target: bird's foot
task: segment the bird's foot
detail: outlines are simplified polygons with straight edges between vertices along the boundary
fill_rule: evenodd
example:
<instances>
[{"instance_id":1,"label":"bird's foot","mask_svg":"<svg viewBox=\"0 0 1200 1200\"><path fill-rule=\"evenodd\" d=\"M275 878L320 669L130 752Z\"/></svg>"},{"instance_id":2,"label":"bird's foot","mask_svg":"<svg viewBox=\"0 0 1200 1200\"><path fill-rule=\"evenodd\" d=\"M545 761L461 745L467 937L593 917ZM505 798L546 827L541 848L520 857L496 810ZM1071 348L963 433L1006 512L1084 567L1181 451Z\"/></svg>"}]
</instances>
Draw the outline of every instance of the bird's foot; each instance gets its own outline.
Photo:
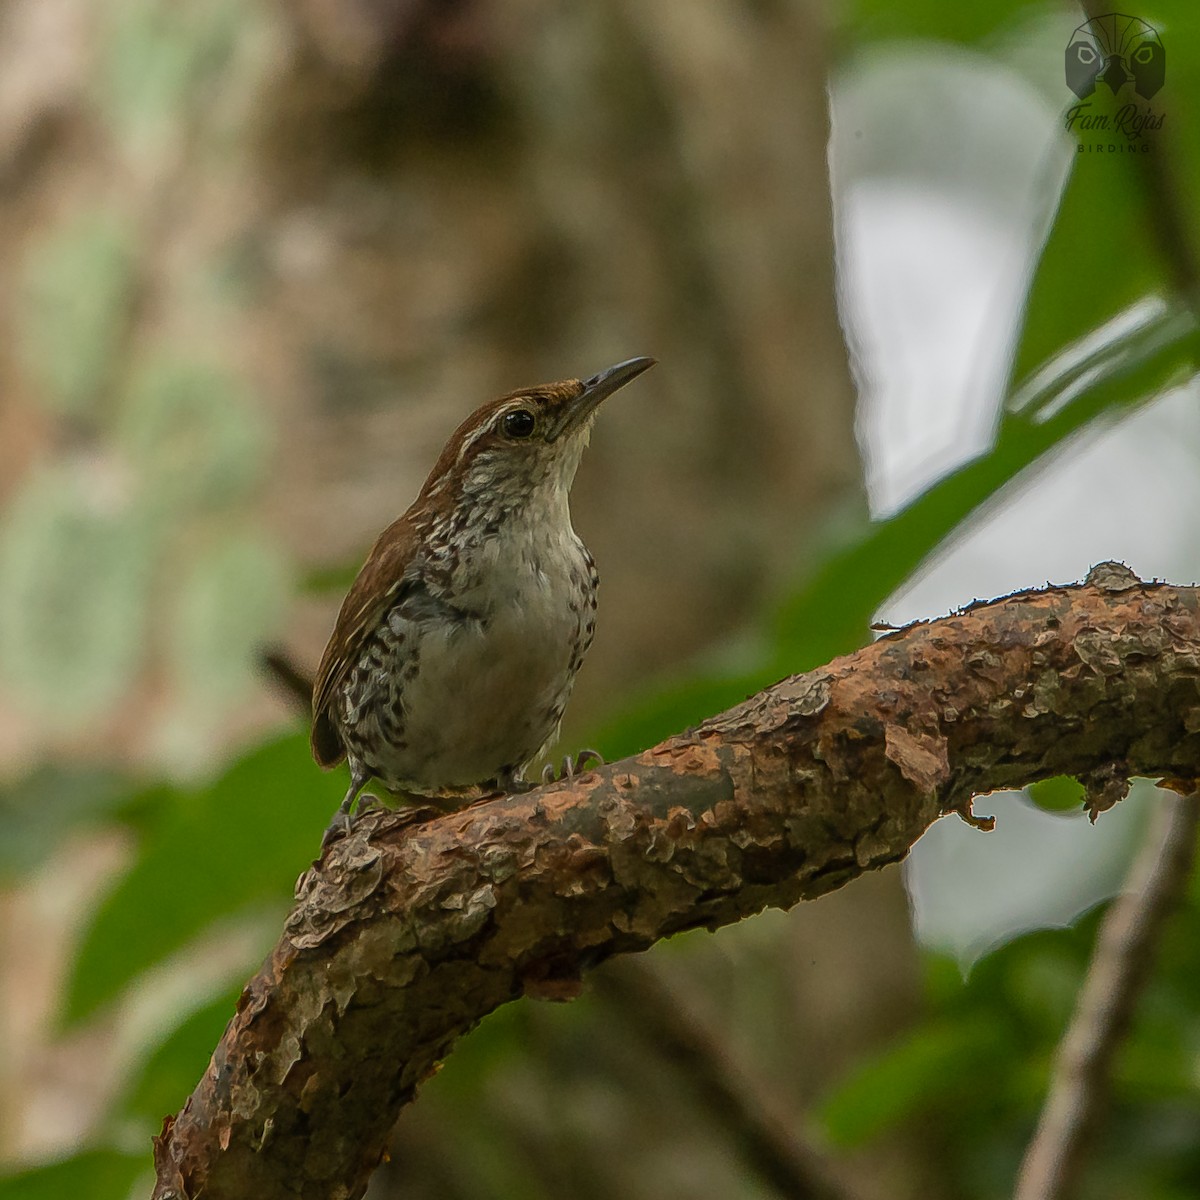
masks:
<instances>
[{"instance_id":1,"label":"bird's foot","mask_svg":"<svg viewBox=\"0 0 1200 1200\"><path fill-rule=\"evenodd\" d=\"M485 785L484 795L514 795L523 794L538 786L535 782L529 781L515 771L507 771L502 773ZM493 784L495 791L489 792L488 788Z\"/></svg>"},{"instance_id":2,"label":"bird's foot","mask_svg":"<svg viewBox=\"0 0 1200 1200\"><path fill-rule=\"evenodd\" d=\"M597 750L586 748L573 755L566 755L562 760L560 769L556 771L553 764L547 764L542 770L540 783L545 784L568 780L604 765L604 758Z\"/></svg>"},{"instance_id":3,"label":"bird's foot","mask_svg":"<svg viewBox=\"0 0 1200 1200\"><path fill-rule=\"evenodd\" d=\"M552 763L545 766L536 780L528 780L515 771L504 772L486 784L483 796L488 797L499 795L517 795L526 793L545 784L568 780L604 764L604 757L595 749L584 749L577 754L564 756L558 769Z\"/></svg>"},{"instance_id":4,"label":"bird's foot","mask_svg":"<svg viewBox=\"0 0 1200 1200\"><path fill-rule=\"evenodd\" d=\"M340 837L349 837L356 822L367 812L375 808L384 807L383 802L375 795L367 793L358 796L356 808L354 803L355 797L350 795L341 804L324 832L321 844L321 854Z\"/></svg>"}]
</instances>

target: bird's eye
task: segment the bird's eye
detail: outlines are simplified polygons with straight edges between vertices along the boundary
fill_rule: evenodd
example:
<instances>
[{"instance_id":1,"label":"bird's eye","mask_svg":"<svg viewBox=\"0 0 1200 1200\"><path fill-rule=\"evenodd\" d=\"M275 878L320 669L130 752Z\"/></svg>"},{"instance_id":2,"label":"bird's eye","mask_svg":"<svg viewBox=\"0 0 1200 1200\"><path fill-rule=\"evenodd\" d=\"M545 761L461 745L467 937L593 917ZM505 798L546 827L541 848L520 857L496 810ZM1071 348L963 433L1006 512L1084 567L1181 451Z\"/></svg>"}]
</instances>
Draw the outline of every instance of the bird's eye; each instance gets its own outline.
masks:
<instances>
[{"instance_id":1,"label":"bird's eye","mask_svg":"<svg viewBox=\"0 0 1200 1200\"><path fill-rule=\"evenodd\" d=\"M508 436L515 439L526 439L533 433L536 423L533 413L525 409L517 409L506 414L503 419L503 429Z\"/></svg>"}]
</instances>

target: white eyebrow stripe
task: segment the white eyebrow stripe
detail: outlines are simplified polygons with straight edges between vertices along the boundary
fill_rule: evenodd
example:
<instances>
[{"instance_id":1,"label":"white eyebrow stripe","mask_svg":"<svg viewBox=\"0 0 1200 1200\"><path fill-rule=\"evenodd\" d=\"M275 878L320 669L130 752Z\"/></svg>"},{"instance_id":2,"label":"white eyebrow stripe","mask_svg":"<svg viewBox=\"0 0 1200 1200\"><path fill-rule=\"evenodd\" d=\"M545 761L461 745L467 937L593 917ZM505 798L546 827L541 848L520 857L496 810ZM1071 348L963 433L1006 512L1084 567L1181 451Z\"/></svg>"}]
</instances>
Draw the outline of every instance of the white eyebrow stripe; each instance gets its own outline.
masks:
<instances>
[{"instance_id":1,"label":"white eyebrow stripe","mask_svg":"<svg viewBox=\"0 0 1200 1200\"><path fill-rule=\"evenodd\" d=\"M483 436L491 431L491 427L492 423L490 421L471 432L469 436L465 438L460 446L456 456L456 463L462 463L471 447Z\"/></svg>"}]
</instances>

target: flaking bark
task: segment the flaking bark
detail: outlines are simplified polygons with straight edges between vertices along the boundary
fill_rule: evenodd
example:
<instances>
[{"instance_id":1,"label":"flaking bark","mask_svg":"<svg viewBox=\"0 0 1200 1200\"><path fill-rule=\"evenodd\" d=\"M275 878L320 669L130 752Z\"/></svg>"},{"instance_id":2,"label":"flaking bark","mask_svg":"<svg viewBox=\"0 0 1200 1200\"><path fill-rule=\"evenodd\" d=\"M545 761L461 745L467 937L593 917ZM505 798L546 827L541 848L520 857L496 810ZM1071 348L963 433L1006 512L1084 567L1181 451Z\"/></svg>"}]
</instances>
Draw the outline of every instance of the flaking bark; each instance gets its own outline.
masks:
<instances>
[{"instance_id":1,"label":"flaking bark","mask_svg":"<svg viewBox=\"0 0 1200 1200\"><path fill-rule=\"evenodd\" d=\"M1192 779L1200 774L1200 590L1142 583L1116 564L1103 564L1083 584L1022 593L891 633L859 652L783 682L659 746L585 776L419 822L410 813L370 813L303 876L282 939L243 995L203 1080L156 1143L157 1200L360 1198L399 1111L461 1035L501 1004L528 992L560 998L576 993L581 972L614 954L636 951L683 929L726 925L769 906L786 908L904 857L928 825L949 810L971 817L971 797L1063 773L1088 783L1095 812L1116 801L1130 775Z\"/></svg>"}]
</instances>

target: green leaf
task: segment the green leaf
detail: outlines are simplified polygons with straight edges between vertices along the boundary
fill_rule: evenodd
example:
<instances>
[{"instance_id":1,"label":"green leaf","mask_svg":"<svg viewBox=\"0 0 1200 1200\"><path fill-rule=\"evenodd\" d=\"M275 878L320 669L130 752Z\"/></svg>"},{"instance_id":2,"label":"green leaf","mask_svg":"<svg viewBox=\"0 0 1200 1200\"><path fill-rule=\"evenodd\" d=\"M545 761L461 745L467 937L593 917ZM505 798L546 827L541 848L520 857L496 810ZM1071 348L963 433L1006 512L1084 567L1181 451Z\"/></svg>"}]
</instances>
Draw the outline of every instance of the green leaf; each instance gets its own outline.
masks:
<instances>
[{"instance_id":1,"label":"green leaf","mask_svg":"<svg viewBox=\"0 0 1200 1200\"><path fill-rule=\"evenodd\" d=\"M1166 275L1151 238L1144 200L1132 164L1099 154L1077 154L1052 229L1044 245L1026 303L1012 378L1020 382L1063 347L1091 333L1142 298L1165 289ZM1110 248L1120 246L1120 268L1115 265Z\"/></svg>"},{"instance_id":2,"label":"green leaf","mask_svg":"<svg viewBox=\"0 0 1200 1200\"><path fill-rule=\"evenodd\" d=\"M469 1106L483 1094L491 1079L511 1068L528 1055L531 1037L529 1011L522 1005L505 1005L484 1018L478 1026L459 1041L438 1072L423 1088L422 1097L429 1096L433 1104L442 1106L449 1112Z\"/></svg>"},{"instance_id":3,"label":"green leaf","mask_svg":"<svg viewBox=\"0 0 1200 1200\"><path fill-rule=\"evenodd\" d=\"M156 1046L132 1076L118 1105L119 1110L131 1117L145 1121L157 1129L164 1115L178 1112L202 1076L228 1022L232 1018L241 990L240 986L225 993L191 1013Z\"/></svg>"},{"instance_id":4,"label":"green leaf","mask_svg":"<svg viewBox=\"0 0 1200 1200\"><path fill-rule=\"evenodd\" d=\"M1193 263L1200 252L1200 208L1195 200L1200 194L1200 140L1195 137L1196 122L1200 110L1200 9L1191 0L1156 0L1154 13L1147 18L1159 28L1169 47L1167 85L1154 102L1166 115L1166 126L1158 144L1165 152L1165 183L1174 196L1184 227L1181 233L1187 240L1187 252Z\"/></svg>"},{"instance_id":5,"label":"green leaf","mask_svg":"<svg viewBox=\"0 0 1200 1200\"><path fill-rule=\"evenodd\" d=\"M1069 776L1057 776L1049 779L1036 782L1026 787L1026 792L1032 802L1045 811L1058 812L1067 812L1079 809L1086 793L1085 788L1077 779Z\"/></svg>"},{"instance_id":6,"label":"green leaf","mask_svg":"<svg viewBox=\"0 0 1200 1200\"><path fill-rule=\"evenodd\" d=\"M318 853L321 834L345 788L341 776L322 774L311 761L306 735L297 734L261 746L241 759L211 785L193 792L170 792L171 810L150 834L132 866L94 913L78 947L64 994L63 1023L76 1024L119 995L144 971L176 951L212 923L265 904L287 905L300 869Z\"/></svg>"},{"instance_id":7,"label":"green leaf","mask_svg":"<svg viewBox=\"0 0 1200 1200\"><path fill-rule=\"evenodd\" d=\"M980 1069L998 1058L997 1048L998 1036L994 1024L984 1019L934 1023L913 1032L898 1044L850 1074L817 1108L816 1115L831 1143L848 1148L866 1143L929 1105L943 1105L957 1092L972 1093L985 1073Z\"/></svg>"},{"instance_id":8,"label":"green leaf","mask_svg":"<svg viewBox=\"0 0 1200 1200\"><path fill-rule=\"evenodd\" d=\"M81 824L98 821L115 813L130 789L128 782L112 772L92 767L77 767L60 764L45 764L0 789L0 824L6 833L0 841L0 883L35 869L63 839L66 832Z\"/></svg>"},{"instance_id":9,"label":"green leaf","mask_svg":"<svg viewBox=\"0 0 1200 1200\"><path fill-rule=\"evenodd\" d=\"M760 666L737 675L722 673L707 674L701 665L693 678L627 704L623 711L588 739L596 744L608 760L613 760L634 754L667 736L685 729L751 695L767 683L765 667Z\"/></svg>"},{"instance_id":10,"label":"green leaf","mask_svg":"<svg viewBox=\"0 0 1200 1200\"><path fill-rule=\"evenodd\" d=\"M152 1166L148 1155L130 1155L107 1149L85 1151L64 1159L0 1176L0 1200L64 1200L69 1197L81 1200L126 1200L135 1181L141 1173L149 1174Z\"/></svg>"}]
</instances>

